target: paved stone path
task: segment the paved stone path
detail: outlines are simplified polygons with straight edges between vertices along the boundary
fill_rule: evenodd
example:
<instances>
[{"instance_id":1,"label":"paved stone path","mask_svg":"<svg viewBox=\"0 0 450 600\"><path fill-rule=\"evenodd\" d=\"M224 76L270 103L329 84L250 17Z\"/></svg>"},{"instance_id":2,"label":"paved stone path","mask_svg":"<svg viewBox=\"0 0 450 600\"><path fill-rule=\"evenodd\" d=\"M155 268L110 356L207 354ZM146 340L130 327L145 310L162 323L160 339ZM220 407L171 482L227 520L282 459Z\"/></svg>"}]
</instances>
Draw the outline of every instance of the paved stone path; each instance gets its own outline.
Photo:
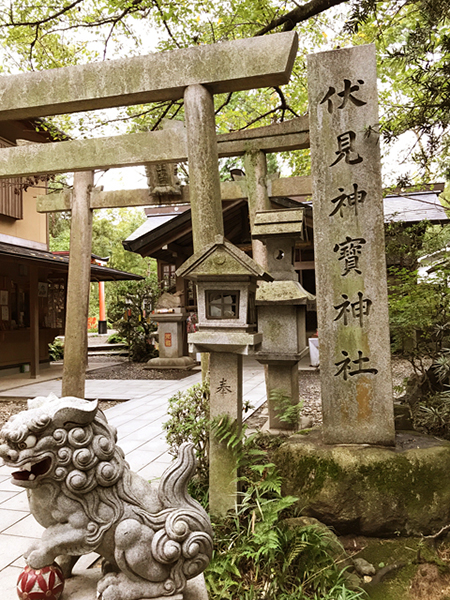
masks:
<instances>
[{"instance_id":1,"label":"paved stone path","mask_svg":"<svg viewBox=\"0 0 450 600\"><path fill-rule=\"evenodd\" d=\"M133 398L106 411L109 422L118 428L119 444L124 451L131 468L149 480L158 479L173 459L168 452L162 425L166 419L168 399L178 391L183 390L200 381L201 377L199 372L182 380L174 381L167 380L121 381L90 380L86 382L88 392L85 396L102 399L112 399ZM1 596L2 600L17 600L15 586L19 575L25 563L22 555L34 539L39 538L43 530L29 513L26 493L10 482L10 470L3 465L0 469L0 570ZM255 361L247 359L244 362L244 401L248 401L256 410L266 399L263 367ZM48 381L15 389L14 394L18 396L33 397L37 395L47 395L52 391L60 394L61 381ZM86 568L95 560L96 555L89 555L80 559L79 566Z\"/></svg>"}]
</instances>

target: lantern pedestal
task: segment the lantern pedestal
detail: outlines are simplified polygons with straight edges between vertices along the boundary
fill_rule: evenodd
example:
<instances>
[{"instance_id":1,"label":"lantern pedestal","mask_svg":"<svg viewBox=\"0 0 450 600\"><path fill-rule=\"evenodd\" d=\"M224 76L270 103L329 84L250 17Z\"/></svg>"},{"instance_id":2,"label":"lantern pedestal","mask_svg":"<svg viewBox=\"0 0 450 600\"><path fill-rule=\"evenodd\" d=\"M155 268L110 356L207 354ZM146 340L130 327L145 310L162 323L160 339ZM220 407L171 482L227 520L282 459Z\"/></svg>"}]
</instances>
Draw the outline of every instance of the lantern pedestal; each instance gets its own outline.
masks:
<instances>
[{"instance_id":1,"label":"lantern pedestal","mask_svg":"<svg viewBox=\"0 0 450 600\"><path fill-rule=\"evenodd\" d=\"M185 355L184 343L187 313L183 308L173 308L174 312L158 313L151 316L151 320L158 323L159 357L151 359L147 362L148 368L167 369L192 369L197 363L190 357Z\"/></svg>"}]
</instances>

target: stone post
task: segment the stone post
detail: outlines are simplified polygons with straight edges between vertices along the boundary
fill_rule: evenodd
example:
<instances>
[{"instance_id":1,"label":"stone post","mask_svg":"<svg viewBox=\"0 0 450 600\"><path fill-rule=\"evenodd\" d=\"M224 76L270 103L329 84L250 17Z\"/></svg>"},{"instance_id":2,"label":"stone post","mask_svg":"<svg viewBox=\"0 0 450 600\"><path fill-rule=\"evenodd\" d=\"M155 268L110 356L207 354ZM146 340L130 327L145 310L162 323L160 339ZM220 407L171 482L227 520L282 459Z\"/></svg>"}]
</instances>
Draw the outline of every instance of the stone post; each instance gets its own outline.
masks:
<instances>
[{"instance_id":1,"label":"stone post","mask_svg":"<svg viewBox=\"0 0 450 600\"><path fill-rule=\"evenodd\" d=\"M244 156L244 164L246 176L245 180L247 187L249 213L251 232L253 230L256 212L264 210L270 210L271 206L267 188L267 165L265 152L257 150L246 152ZM260 240L252 238L252 251L253 259L265 269L267 269L267 254L265 244Z\"/></svg>"},{"instance_id":2,"label":"stone post","mask_svg":"<svg viewBox=\"0 0 450 600\"><path fill-rule=\"evenodd\" d=\"M388 316L383 207L381 181L375 45L368 45L310 55L308 61L309 103L313 189L314 228L323 420L323 436L326 443L345 443L391 445L395 444Z\"/></svg>"},{"instance_id":3,"label":"stone post","mask_svg":"<svg viewBox=\"0 0 450 600\"><path fill-rule=\"evenodd\" d=\"M242 354L211 352L210 357L210 415L211 419L222 416L228 416L231 422L236 422L236 433L241 432L242 420ZM235 453L226 447L226 443L220 443L215 439L211 439L210 445L209 504L211 514L225 514L228 510L236 508L237 500L237 478L238 474Z\"/></svg>"},{"instance_id":4,"label":"stone post","mask_svg":"<svg viewBox=\"0 0 450 600\"><path fill-rule=\"evenodd\" d=\"M194 253L199 251L208 244L215 242L216 236L224 234L218 163L218 157L213 97L207 89L200 85L192 85L187 88L184 95L188 150L189 179ZM209 364L211 397L210 404L211 416L225 414L237 420L237 425L240 430L242 417L242 359L230 353L211 353ZM235 458L233 452L220 443L211 434L210 445L210 509L212 513L225 514L227 510L235 508L237 491ZM220 379L233 379L235 388L225 404L220 393L213 392L214 386L219 387ZM202 353L202 373L204 381L208 357ZM237 410L236 405L239 405L239 397L241 408Z\"/></svg>"},{"instance_id":5,"label":"stone post","mask_svg":"<svg viewBox=\"0 0 450 600\"><path fill-rule=\"evenodd\" d=\"M87 364L87 323L89 304L92 231L92 211L90 207L90 194L93 187L93 171L74 173L74 186L72 200L72 208L67 298L66 313L65 340L64 361L62 385L62 395L84 398L85 392L85 375Z\"/></svg>"},{"instance_id":6,"label":"stone post","mask_svg":"<svg viewBox=\"0 0 450 600\"><path fill-rule=\"evenodd\" d=\"M218 167L218 155L215 122L213 97L207 89L200 85L187 86L184 96L188 149L189 181L189 187L191 208L194 252L199 252L206 245L214 242L216 235L223 235L224 231L223 227L222 208L220 190L220 181Z\"/></svg>"}]
</instances>

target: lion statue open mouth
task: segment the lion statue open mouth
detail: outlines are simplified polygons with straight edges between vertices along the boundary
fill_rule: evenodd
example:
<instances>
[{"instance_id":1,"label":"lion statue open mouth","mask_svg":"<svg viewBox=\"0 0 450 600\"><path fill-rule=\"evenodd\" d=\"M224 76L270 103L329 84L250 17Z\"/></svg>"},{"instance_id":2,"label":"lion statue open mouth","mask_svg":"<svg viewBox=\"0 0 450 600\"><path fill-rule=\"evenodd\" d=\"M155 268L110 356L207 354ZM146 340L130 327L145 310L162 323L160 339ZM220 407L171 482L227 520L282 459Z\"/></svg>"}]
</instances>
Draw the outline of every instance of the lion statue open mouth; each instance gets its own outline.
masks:
<instances>
[{"instance_id":1,"label":"lion statue open mouth","mask_svg":"<svg viewBox=\"0 0 450 600\"><path fill-rule=\"evenodd\" d=\"M179 594L185 587L186 581L201 573L206 567L212 555L212 529L206 512L187 492L187 485L195 470L195 460L191 444L183 444L178 457L162 476L157 490L130 469L124 458L124 453L116 444L116 429L108 424L105 416L97 407L97 403L73 397L58 398L51 395L28 401L28 410L13 416L0 430L0 456L6 465L14 469L12 476L13 483L27 489L30 509L37 521L46 529L41 538L25 555L28 565L36 570L52 564L57 557L78 557L94 550L104 557L103 576L98 585L98 591L103 600L134 600Z\"/></svg>"}]
</instances>

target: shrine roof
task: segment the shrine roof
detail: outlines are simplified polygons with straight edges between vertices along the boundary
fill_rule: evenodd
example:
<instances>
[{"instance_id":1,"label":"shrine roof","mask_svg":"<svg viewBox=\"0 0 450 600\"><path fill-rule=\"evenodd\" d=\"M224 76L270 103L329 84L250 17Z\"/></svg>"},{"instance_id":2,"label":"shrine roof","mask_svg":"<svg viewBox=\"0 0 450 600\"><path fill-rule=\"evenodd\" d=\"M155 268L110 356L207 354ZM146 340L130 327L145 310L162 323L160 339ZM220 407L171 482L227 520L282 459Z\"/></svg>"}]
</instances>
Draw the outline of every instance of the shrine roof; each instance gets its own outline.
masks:
<instances>
[{"instance_id":1,"label":"shrine roof","mask_svg":"<svg viewBox=\"0 0 450 600\"><path fill-rule=\"evenodd\" d=\"M67 272L69 264L69 256L60 254L54 254L48 251L0 242L0 257L7 257L35 262L44 263L48 266L60 271ZM91 281L109 281L132 280L141 280L145 278L138 275L99 265L91 264Z\"/></svg>"},{"instance_id":2,"label":"shrine roof","mask_svg":"<svg viewBox=\"0 0 450 600\"><path fill-rule=\"evenodd\" d=\"M384 198L384 214L385 222L403 222L408 223L426 220L433 222L438 221L448 221L449 217L439 198L440 190L429 190L431 191L409 192L405 192L394 195L389 195Z\"/></svg>"}]
</instances>

